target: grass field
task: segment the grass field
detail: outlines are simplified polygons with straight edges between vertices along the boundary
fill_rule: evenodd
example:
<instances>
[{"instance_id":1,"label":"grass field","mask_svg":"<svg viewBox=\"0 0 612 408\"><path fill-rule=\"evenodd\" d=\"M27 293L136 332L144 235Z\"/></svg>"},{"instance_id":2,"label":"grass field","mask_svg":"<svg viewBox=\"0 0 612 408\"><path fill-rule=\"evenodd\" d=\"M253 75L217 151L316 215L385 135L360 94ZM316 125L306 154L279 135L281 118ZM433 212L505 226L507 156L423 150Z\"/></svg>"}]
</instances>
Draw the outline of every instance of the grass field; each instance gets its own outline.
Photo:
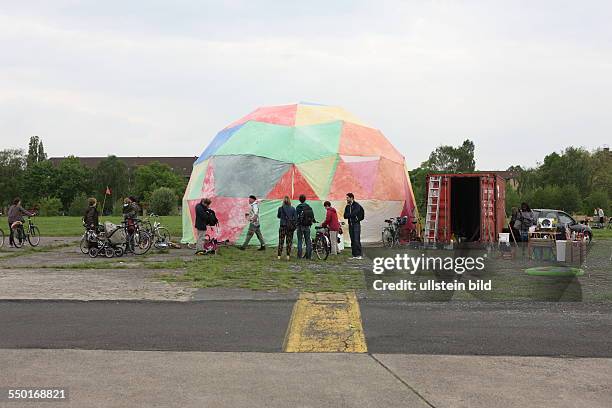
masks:
<instances>
[{"instance_id":1,"label":"grass field","mask_svg":"<svg viewBox=\"0 0 612 408\"><path fill-rule=\"evenodd\" d=\"M150 269L175 269L185 271L180 274L161 274L159 278L168 282L189 282L193 287L204 288L210 287L245 288L254 290L295 289L310 291L344 291L364 288L363 268L367 261L349 261L350 251L343 251L343 254L329 257L327 261L307 260L295 260L295 254L291 261L277 260L273 250L263 251L249 250L246 254L234 247L222 248L220 256L202 256L190 261L174 260L145 264Z\"/></svg>"}]
</instances>

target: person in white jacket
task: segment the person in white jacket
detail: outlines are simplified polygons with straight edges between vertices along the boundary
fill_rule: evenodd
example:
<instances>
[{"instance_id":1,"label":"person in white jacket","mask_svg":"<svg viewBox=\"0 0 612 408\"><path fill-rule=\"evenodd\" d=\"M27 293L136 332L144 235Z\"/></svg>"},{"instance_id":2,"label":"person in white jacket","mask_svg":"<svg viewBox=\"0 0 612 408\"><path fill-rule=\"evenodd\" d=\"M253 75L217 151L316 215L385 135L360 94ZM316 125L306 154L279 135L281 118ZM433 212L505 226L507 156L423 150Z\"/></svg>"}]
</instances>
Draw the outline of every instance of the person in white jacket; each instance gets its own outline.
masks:
<instances>
[{"instance_id":1,"label":"person in white jacket","mask_svg":"<svg viewBox=\"0 0 612 408\"><path fill-rule=\"evenodd\" d=\"M243 245L238 248L242 250L245 250L250 240L255 233L260 243L259 251L262 251L266 249L264 238L261 232L259 214L259 207L257 199L253 194L249 198L249 213L245 214L249 222L249 228Z\"/></svg>"}]
</instances>

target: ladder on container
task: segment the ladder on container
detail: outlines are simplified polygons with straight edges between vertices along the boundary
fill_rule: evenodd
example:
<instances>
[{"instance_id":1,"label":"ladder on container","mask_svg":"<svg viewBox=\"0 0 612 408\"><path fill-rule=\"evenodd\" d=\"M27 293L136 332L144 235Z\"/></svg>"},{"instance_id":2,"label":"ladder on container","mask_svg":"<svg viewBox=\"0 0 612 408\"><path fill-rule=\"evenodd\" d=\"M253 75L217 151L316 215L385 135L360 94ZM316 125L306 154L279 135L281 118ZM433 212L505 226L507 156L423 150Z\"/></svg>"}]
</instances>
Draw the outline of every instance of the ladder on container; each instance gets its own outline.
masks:
<instances>
[{"instance_id":1,"label":"ladder on container","mask_svg":"<svg viewBox=\"0 0 612 408\"><path fill-rule=\"evenodd\" d=\"M425 225L425 242L435 244L437 240L440 205L441 177L439 176L430 176L428 184L427 205Z\"/></svg>"}]
</instances>

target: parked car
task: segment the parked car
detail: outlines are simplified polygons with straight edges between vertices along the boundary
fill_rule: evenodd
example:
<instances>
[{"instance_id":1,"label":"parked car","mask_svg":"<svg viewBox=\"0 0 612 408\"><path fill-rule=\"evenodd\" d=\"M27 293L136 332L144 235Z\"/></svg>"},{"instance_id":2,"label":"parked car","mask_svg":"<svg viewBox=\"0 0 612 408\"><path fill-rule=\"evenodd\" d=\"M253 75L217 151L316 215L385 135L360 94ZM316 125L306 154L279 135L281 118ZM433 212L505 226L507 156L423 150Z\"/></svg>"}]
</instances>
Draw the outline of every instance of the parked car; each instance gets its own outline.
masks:
<instances>
[{"instance_id":1,"label":"parked car","mask_svg":"<svg viewBox=\"0 0 612 408\"><path fill-rule=\"evenodd\" d=\"M571 231L575 231L577 233L584 233L588 241L592 241L593 235L591 227L585 224L579 223L571 216L565 212L560 210L550 209L535 209L533 210L536 220L540 218L548 218L555 219L557 225L561 228L567 226Z\"/></svg>"}]
</instances>

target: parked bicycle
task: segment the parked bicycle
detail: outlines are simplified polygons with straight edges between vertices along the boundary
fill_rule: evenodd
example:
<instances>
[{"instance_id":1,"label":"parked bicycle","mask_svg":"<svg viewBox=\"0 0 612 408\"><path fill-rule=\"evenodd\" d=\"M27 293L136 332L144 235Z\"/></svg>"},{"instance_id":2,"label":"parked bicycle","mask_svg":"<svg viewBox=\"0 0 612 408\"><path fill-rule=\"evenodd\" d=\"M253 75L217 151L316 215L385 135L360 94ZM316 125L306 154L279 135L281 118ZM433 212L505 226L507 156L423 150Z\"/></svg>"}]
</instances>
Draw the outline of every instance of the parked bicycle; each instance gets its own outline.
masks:
<instances>
[{"instance_id":1,"label":"parked bicycle","mask_svg":"<svg viewBox=\"0 0 612 408\"><path fill-rule=\"evenodd\" d=\"M313 249L318 259L323 260L327 259L331 251L331 243L330 239L329 230L325 227L319 226L315 226L316 234L315 239L313 245Z\"/></svg>"},{"instance_id":2,"label":"parked bicycle","mask_svg":"<svg viewBox=\"0 0 612 408\"><path fill-rule=\"evenodd\" d=\"M382 234L382 242L384 247L392 248L400 245L400 234L401 226L405 225L408 221L408 217L404 216L405 217L395 217L388 219L383 220L387 225L383 227Z\"/></svg>"},{"instance_id":3,"label":"parked bicycle","mask_svg":"<svg viewBox=\"0 0 612 408\"><path fill-rule=\"evenodd\" d=\"M134 219L133 223L123 222L122 225L126 232L126 243L125 252L132 252L136 255L141 255L146 253L151 248L153 240L151 236L144 227L140 227L143 221L139 219Z\"/></svg>"},{"instance_id":4,"label":"parked bicycle","mask_svg":"<svg viewBox=\"0 0 612 408\"><path fill-rule=\"evenodd\" d=\"M22 247L26 240L34 247L38 246L40 242L40 232L38 227L34 225L33 220L35 215L27 217L27 227L24 226L24 223L18 222L13 229L14 231L14 245L18 248Z\"/></svg>"},{"instance_id":5,"label":"parked bicycle","mask_svg":"<svg viewBox=\"0 0 612 408\"><path fill-rule=\"evenodd\" d=\"M160 220L160 216L153 213L151 213L148 218L143 221L143 228L149 233L152 238L152 245L157 249L161 249L168 248L171 241L171 237L169 231L162 225Z\"/></svg>"},{"instance_id":6,"label":"parked bicycle","mask_svg":"<svg viewBox=\"0 0 612 408\"><path fill-rule=\"evenodd\" d=\"M101 255L109 258L122 256L127 253L132 253L136 255L143 255L149 250L152 244L151 235L143 228L139 228L140 220L134 220L134 223L129 225L126 221L118 225L107 222L96 231L91 229L87 230L84 236L85 243L81 240L81 250L93 258ZM85 252L85 246L87 247L87 251Z\"/></svg>"}]
</instances>

